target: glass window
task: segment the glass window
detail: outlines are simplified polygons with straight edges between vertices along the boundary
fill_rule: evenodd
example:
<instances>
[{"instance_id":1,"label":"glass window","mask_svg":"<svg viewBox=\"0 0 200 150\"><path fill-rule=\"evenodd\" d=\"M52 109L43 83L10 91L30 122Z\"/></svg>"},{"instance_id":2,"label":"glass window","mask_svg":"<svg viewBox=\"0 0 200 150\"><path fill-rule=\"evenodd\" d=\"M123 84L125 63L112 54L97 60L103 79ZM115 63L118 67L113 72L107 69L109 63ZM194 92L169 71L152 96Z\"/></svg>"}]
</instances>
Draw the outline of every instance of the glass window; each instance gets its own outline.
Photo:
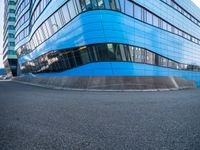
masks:
<instances>
[{"instance_id":1,"label":"glass window","mask_svg":"<svg viewBox=\"0 0 200 150\"><path fill-rule=\"evenodd\" d=\"M115 50L113 46L113 44L107 44L107 50L105 55L109 56L108 57L107 59L112 61L116 61ZM103 49L101 49L101 52L103 52Z\"/></svg>"},{"instance_id":2,"label":"glass window","mask_svg":"<svg viewBox=\"0 0 200 150\"><path fill-rule=\"evenodd\" d=\"M147 10L143 9L143 16L142 20L145 22L147 22Z\"/></svg>"},{"instance_id":3,"label":"glass window","mask_svg":"<svg viewBox=\"0 0 200 150\"><path fill-rule=\"evenodd\" d=\"M42 28L42 25L38 30L38 31L40 34L41 39L41 43L44 42L45 38Z\"/></svg>"},{"instance_id":4,"label":"glass window","mask_svg":"<svg viewBox=\"0 0 200 150\"><path fill-rule=\"evenodd\" d=\"M125 12L125 0L119 0L121 8L121 11L124 12Z\"/></svg>"},{"instance_id":5,"label":"glass window","mask_svg":"<svg viewBox=\"0 0 200 150\"><path fill-rule=\"evenodd\" d=\"M100 44L96 45L96 50L99 62L100 61L108 61L109 59L108 60L109 53L108 55L107 45L105 44Z\"/></svg>"},{"instance_id":6,"label":"glass window","mask_svg":"<svg viewBox=\"0 0 200 150\"><path fill-rule=\"evenodd\" d=\"M45 8L47 5L47 1L45 0L43 0L43 4Z\"/></svg>"},{"instance_id":7,"label":"glass window","mask_svg":"<svg viewBox=\"0 0 200 150\"><path fill-rule=\"evenodd\" d=\"M146 51L146 63L149 64L155 64L155 54L149 51Z\"/></svg>"},{"instance_id":8,"label":"glass window","mask_svg":"<svg viewBox=\"0 0 200 150\"><path fill-rule=\"evenodd\" d=\"M191 39L191 35L187 34L187 39L190 40Z\"/></svg>"},{"instance_id":9,"label":"glass window","mask_svg":"<svg viewBox=\"0 0 200 150\"><path fill-rule=\"evenodd\" d=\"M115 0L116 4L116 10L120 10L118 11L122 10L120 9L120 5L119 0Z\"/></svg>"},{"instance_id":10,"label":"glass window","mask_svg":"<svg viewBox=\"0 0 200 150\"><path fill-rule=\"evenodd\" d=\"M118 44L119 45L121 57L121 61L130 61L130 56L127 54L129 54L126 46L121 44L120 45Z\"/></svg>"},{"instance_id":11,"label":"glass window","mask_svg":"<svg viewBox=\"0 0 200 150\"><path fill-rule=\"evenodd\" d=\"M47 22L43 23L43 27L44 33L47 39L48 38L50 37L50 35L47 29L46 23Z\"/></svg>"},{"instance_id":12,"label":"glass window","mask_svg":"<svg viewBox=\"0 0 200 150\"><path fill-rule=\"evenodd\" d=\"M144 64L145 60L145 50L137 47L135 49L135 62L143 62Z\"/></svg>"},{"instance_id":13,"label":"glass window","mask_svg":"<svg viewBox=\"0 0 200 150\"><path fill-rule=\"evenodd\" d=\"M86 11L86 9L85 0L80 0L80 3L82 11Z\"/></svg>"},{"instance_id":14,"label":"glass window","mask_svg":"<svg viewBox=\"0 0 200 150\"><path fill-rule=\"evenodd\" d=\"M92 9L92 5L90 0L85 0L86 8L87 10L91 10Z\"/></svg>"},{"instance_id":15,"label":"glass window","mask_svg":"<svg viewBox=\"0 0 200 150\"><path fill-rule=\"evenodd\" d=\"M110 8L114 10L116 10L116 7L115 0L109 0Z\"/></svg>"},{"instance_id":16,"label":"glass window","mask_svg":"<svg viewBox=\"0 0 200 150\"><path fill-rule=\"evenodd\" d=\"M107 9L111 9L109 2L111 0L104 0L105 8Z\"/></svg>"},{"instance_id":17,"label":"glass window","mask_svg":"<svg viewBox=\"0 0 200 150\"><path fill-rule=\"evenodd\" d=\"M36 32L36 36L38 39L39 44L38 42L39 46L42 42L42 39L41 34L38 29Z\"/></svg>"},{"instance_id":18,"label":"glass window","mask_svg":"<svg viewBox=\"0 0 200 150\"><path fill-rule=\"evenodd\" d=\"M142 8L140 6L136 5L134 5L134 17L140 20L142 20Z\"/></svg>"},{"instance_id":19,"label":"glass window","mask_svg":"<svg viewBox=\"0 0 200 150\"><path fill-rule=\"evenodd\" d=\"M125 13L131 16L133 16L133 3L129 1L126 1L126 5L125 10L126 8Z\"/></svg>"},{"instance_id":20,"label":"glass window","mask_svg":"<svg viewBox=\"0 0 200 150\"><path fill-rule=\"evenodd\" d=\"M163 22L163 29L166 30L168 29L168 25L164 20Z\"/></svg>"},{"instance_id":21,"label":"glass window","mask_svg":"<svg viewBox=\"0 0 200 150\"><path fill-rule=\"evenodd\" d=\"M97 0L98 5L99 9L103 9L104 8L104 4L103 0Z\"/></svg>"},{"instance_id":22,"label":"glass window","mask_svg":"<svg viewBox=\"0 0 200 150\"><path fill-rule=\"evenodd\" d=\"M62 26L66 24L64 16L62 9L62 8L58 10L58 13L60 17L61 24Z\"/></svg>"},{"instance_id":23,"label":"glass window","mask_svg":"<svg viewBox=\"0 0 200 150\"><path fill-rule=\"evenodd\" d=\"M71 68L76 67L76 61L74 55L74 53L72 51L68 53L68 56Z\"/></svg>"},{"instance_id":24,"label":"glass window","mask_svg":"<svg viewBox=\"0 0 200 150\"><path fill-rule=\"evenodd\" d=\"M178 35L179 32L177 28L175 26L174 28L174 33Z\"/></svg>"},{"instance_id":25,"label":"glass window","mask_svg":"<svg viewBox=\"0 0 200 150\"><path fill-rule=\"evenodd\" d=\"M163 28L163 19L162 21L159 17L159 26L162 30Z\"/></svg>"},{"instance_id":26,"label":"glass window","mask_svg":"<svg viewBox=\"0 0 200 150\"><path fill-rule=\"evenodd\" d=\"M92 9L98 9L97 1L95 0L91 0L92 5Z\"/></svg>"},{"instance_id":27,"label":"glass window","mask_svg":"<svg viewBox=\"0 0 200 150\"><path fill-rule=\"evenodd\" d=\"M25 20L26 22L29 18L29 14L28 11L25 15Z\"/></svg>"},{"instance_id":28,"label":"glass window","mask_svg":"<svg viewBox=\"0 0 200 150\"><path fill-rule=\"evenodd\" d=\"M80 13L79 12L79 9L78 8L75 0L72 0L76 14Z\"/></svg>"},{"instance_id":29,"label":"glass window","mask_svg":"<svg viewBox=\"0 0 200 150\"><path fill-rule=\"evenodd\" d=\"M167 23L167 31L172 32L172 28L170 24Z\"/></svg>"},{"instance_id":30,"label":"glass window","mask_svg":"<svg viewBox=\"0 0 200 150\"><path fill-rule=\"evenodd\" d=\"M74 55L76 59L77 66L89 63L90 62L87 50L85 47L84 49L80 49L74 52Z\"/></svg>"},{"instance_id":31,"label":"glass window","mask_svg":"<svg viewBox=\"0 0 200 150\"><path fill-rule=\"evenodd\" d=\"M63 62L64 62L67 69L71 68L70 67L69 59L68 58L68 53L70 52L66 51L63 51L62 54L63 58Z\"/></svg>"},{"instance_id":32,"label":"glass window","mask_svg":"<svg viewBox=\"0 0 200 150\"><path fill-rule=\"evenodd\" d=\"M159 27L159 18L157 16L153 15L153 25L157 27Z\"/></svg>"},{"instance_id":33,"label":"glass window","mask_svg":"<svg viewBox=\"0 0 200 150\"><path fill-rule=\"evenodd\" d=\"M170 60L168 60L168 64L167 67L172 68L173 64L172 66L172 61ZM163 60L165 59L164 57Z\"/></svg>"},{"instance_id":34,"label":"glass window","mask_svg":"<svg viewBox=\"0 0 200 150\"><path fill-rule=\"evenodd\" d=\"M74 5L72 1L73 0L71 0L67 3L70 14L71 18L74 18L76 15L76 13Z\"/></svg>"},{"instance_id":35,"label":"glass window","mask_svg":"<svg viewBox=\"0 0 200 150\"><path fill-rule=\"evenodd\" d=\"M61 21L61 16L58 10L54 15L56 20L56 22L59 28L61 28L63 25Z\"/></svg>"},{"instance_id":36,"label":"glass window","mask_svg":"<svg viewBox=\"0 0 200 150\"><path fill-rule=\"evenodd\" d=\"M51 15L49 22L50 20L50 24L53 31L53 35L56 31L57 33L57 31L59 28L59 27L55 19L55 15L53 15L52 17Z\"/></svg>"},{"instance_id":37,"label":"glass window","mask_svg":"<svg viewBox=\"0 0 200 150\"><path fill-rule=\"evenodd\" d=\"M45 0L42 0L41 2L40 0L41 10L45 9L43 8L45 7L43 2Z\"/></svg>"},{"instance_id":38,"label":"glass window","mask_svg":"<svg viewBox=\"0 0 200 150\"><path fill-rule=\"evenodd\" d=\"M98 61L98 55L96 49L96 47L94 46L90 46L88 49L89 56L91 61L94 62Z\"/></svg>"},{"instance_id":39,"label":"glass window","mask_svg":"<svg viewBox=\"0 0 200 150\"><path fill-rule=\"evenodd\" d=\"M149 12L147 10L147 23L152 24L153 15Z\"/></svg>"},{"instance_id":40,"label":"glass window","mask_svg":"<svg viewBox=\"0 0 200 150\"><path fill-rule=\"evenodd\" d=\"M35 48L35 44L34 46L33 38L30 43L31 43L31 47L33 51Z\"/></svg>"},{"instance_id":41,"label":"glass window","mask_svg":"<svg viewBox=\"0 0 200 150\"><path fill-rule=\"evenodd\" d=\"M180 29L178 33L181 37L182 35L182 31Z\"/></svg>"},{"instance_id":42,"label":"glass window","mask_svg":"<svg viewBox=\"0 0 200 150\"><path fill-rule=\"evenodd\" d=\"M76 5L79 13L81 13L82 10L81 9L80 1L78 0L76 0Z\"/></svg>"},{"instance_id":43,"label":"glass window","mask_svg":"<svg viewBox=\"0 0 200 150\"><path fill-rule=\"evenodd\" d=\"M52 27L50 23L50 19L48 19L45 23L47 31L50 37L53 33L52 28Z\"/></svg>"},{"instance_id":44,"label":"glass window","mask_svg":"<svg viewBox=\"0 0 200 150\"><path fill-rule=\"evenodd\" d=\"M61 8L62 10L62 11L64 19L64 23L66 23L70 21L70 18L68 9L67 5L65 5Z\"/></svg>"},{"instance_id":45,"label":"glass window","mask_svg":"<svg viewBox=\"0 0 200 150\"><path fill-rule=\"evenodd\" d=\"M113 44L114 51L115 55L115 60L118 61L122 61L122 56L121 53L122 55L121 51L124 51L123 45L121 46L118 44Z\"/></svg>"},{"instance_id":46,"label":"glass window","mask_svg":"<svg viewBox=\"0 0 200 150\"><path fill-rule=\"evenodd\" d=\"M168 59L165 58L161 56L158 56L159 62L159 66L162 66L167 67L168 65Z\"/></svg>"},{"instance_id":47,"label":"glass window","mask_svg":"<svg viewBox=\"0 0 200 150\"><path fill-rule=\"evenodd\" d=\"M35 34L34 34L32 38L33 41L36 47L39 45L38 41Z\"/></svg>"}]
</instances>

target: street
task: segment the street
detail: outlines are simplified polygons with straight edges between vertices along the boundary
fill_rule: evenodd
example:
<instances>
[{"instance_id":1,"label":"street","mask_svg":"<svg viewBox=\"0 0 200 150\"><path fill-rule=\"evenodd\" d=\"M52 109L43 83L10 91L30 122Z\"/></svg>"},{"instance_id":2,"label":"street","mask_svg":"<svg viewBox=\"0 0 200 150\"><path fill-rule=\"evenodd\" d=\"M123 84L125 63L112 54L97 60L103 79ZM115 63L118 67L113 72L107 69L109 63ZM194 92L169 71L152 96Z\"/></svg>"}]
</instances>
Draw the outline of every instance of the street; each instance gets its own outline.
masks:
<instances>
[{"instance_id":1,"label":"street","mask_svg":"<svg viewBox=\"0 0 200 150\"><path fill-rule=\"evenodd\" d=\"M155 92L94 92L72 91L50 89L18 83L11 81L6 82L0 82L0 150L77 150L81 149L102 150L163 150L200 150L200 89L175 91Z\"/></svg>"}]
</instances>

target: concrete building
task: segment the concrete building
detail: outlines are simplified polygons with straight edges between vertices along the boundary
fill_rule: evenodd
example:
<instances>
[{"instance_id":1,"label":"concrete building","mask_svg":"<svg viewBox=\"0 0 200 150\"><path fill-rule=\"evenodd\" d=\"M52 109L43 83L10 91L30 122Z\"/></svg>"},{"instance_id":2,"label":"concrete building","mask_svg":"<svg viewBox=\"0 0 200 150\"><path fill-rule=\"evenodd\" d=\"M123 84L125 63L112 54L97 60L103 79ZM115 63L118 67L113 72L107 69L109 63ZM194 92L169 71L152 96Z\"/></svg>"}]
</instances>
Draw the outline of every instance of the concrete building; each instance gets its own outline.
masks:
<instances>
[{"instance_id":1,"label":"concrete building","mask_svg":"<svg viewBox=\"0 0 200 150\"><path fill-rule=\"evenodd\" d=\"M17 0L16 23L16 47L21 73L21 75L33 76L175 76L190 80L194 80L199 87L200 84L200 10L192 1L186 0L118 0L31 0Z\"/></svg>"},{"instance_id":2,"label":"concrete building","mask_svg":"<svg viewBox=\"0 0 200 150\"><path fill-rule=\"evenodd\" d=\"M10 76L16 76L17 74L17 58L15 48L15 25L16 17L15 19L16 4L16 0L4 0L4 20L4 33L3 56L3 60L7 75Z\"/></svg>"}]
</instances>

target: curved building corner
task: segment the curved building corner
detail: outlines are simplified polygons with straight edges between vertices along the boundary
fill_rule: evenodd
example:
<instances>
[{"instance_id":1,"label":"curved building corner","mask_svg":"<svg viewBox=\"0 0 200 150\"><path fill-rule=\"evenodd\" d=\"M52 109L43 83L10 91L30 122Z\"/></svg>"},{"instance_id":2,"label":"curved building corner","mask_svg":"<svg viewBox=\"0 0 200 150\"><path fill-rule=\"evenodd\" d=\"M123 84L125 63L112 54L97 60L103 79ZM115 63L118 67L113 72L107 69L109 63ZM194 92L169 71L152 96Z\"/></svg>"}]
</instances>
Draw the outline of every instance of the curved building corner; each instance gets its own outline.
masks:
<instances>
[{"instance_id":1,"label":"curved building corner","mask_svg":"<svg viewBox=\"0 0 200 150\"><path fill-rule=\"evenodd\" d=\"M200 84L200 15L200 9L190 1L186 0L149 0L148 2L144 0L58 0L18 0L16 6L16 44L15 48L17 53L21 76L51 77L72 76L114 76L123 77L127 76L138 77L178 77L187 80L193 80L199 88Z\"/></svg>"}]
</instances>

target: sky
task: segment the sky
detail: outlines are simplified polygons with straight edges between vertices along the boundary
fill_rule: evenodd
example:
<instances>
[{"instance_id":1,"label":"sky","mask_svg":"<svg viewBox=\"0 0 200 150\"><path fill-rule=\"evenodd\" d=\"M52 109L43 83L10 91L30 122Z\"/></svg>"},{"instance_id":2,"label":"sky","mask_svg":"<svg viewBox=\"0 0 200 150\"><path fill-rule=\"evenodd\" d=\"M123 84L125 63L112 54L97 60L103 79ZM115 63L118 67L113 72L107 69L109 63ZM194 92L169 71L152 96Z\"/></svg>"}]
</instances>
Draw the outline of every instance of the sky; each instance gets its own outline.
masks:
<instances>
[{"instance_id":1,"label":"sky","mask_svg":"<svg viewBox=\"0 0 200 150\"><path fill-rule=\"evenodd\" d=\"M191 0L199 7L200 7L200 0Z\"/></svg>"},{"instance_id":2,"label":"sky","mask_svg":"<svg viewBox=\"0 0 200 150\"><path fill-rule=\"evenodd\" d=\"M2 56L3 50L3 20L4 8L4 4L3 0L0 0L0 68L4 67L3 66L3 54ZM200 0L192 0L196 5L200 7Z\"/></svg>"},{"instance_id":3,"label":"sky","mask_svg":"<svg viewBox=\"0 0 200 150\"><path fill-rule=\"evenodd\" d=\"M199 6L200 9L200 0L192 0L197 6Z\"/></svg>"}]
</instances>

